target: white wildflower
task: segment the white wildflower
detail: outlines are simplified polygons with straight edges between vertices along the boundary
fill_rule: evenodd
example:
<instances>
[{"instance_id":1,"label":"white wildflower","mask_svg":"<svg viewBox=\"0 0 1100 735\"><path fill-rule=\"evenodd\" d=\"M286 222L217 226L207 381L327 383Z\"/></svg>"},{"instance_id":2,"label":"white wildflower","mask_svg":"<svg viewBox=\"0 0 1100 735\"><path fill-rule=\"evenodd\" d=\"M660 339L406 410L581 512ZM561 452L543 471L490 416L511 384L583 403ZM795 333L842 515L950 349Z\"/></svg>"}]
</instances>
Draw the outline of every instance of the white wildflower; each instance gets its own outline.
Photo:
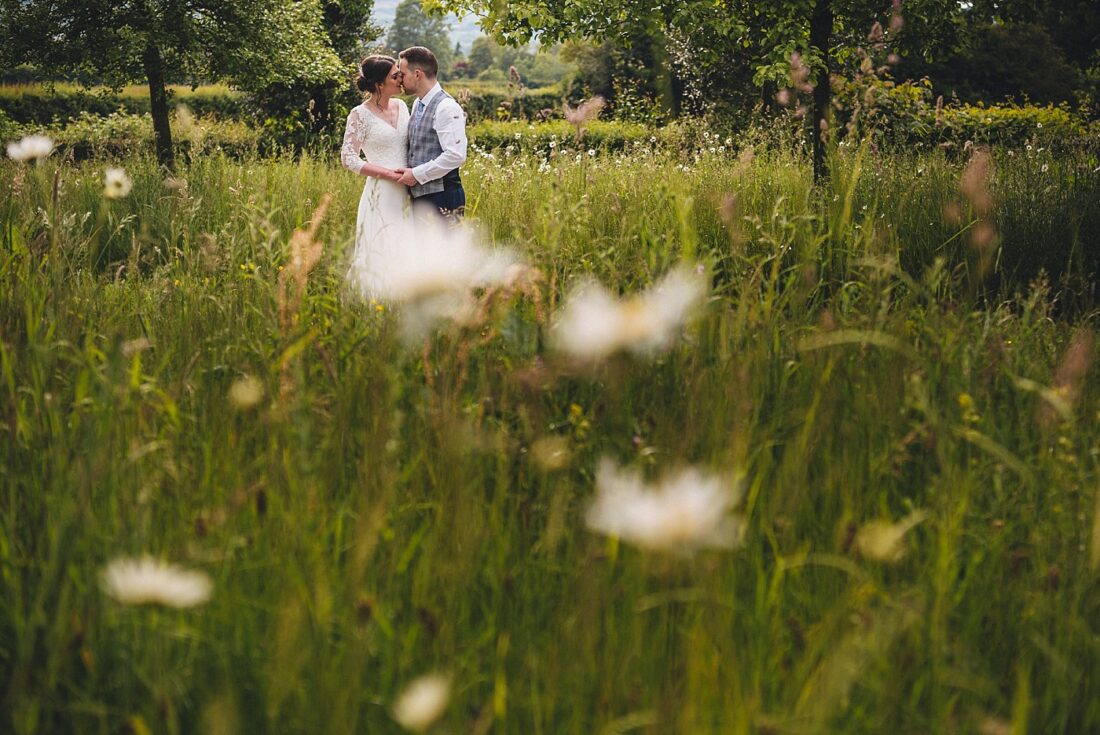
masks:
<instances>
[{"instance_id":1,"label":"white wildflower","mask_svg":"<svg viewBox=\"0 0 1100 735\"><path fill-rule=\"evenodd\" d=\"M7 144L7 155L14 160L21 161L41 160L49 156L54 148L54 142L48 137L41 135L29 135L16 142Z\"/></svg>"},{"instance_id":2,"label":"white wildflower","mask_svg":"<svg viewBox=\"0 0 1100 735\"><path fill-rule=\"evenodd\" d=\"M114 199L126 197L132 189L132 182L123 168L111 167L106 168L104 196L110 199Z\"/></svg>"},{"instance_id":3,"label":"white wildflower","mask_svg":"<svg viewBox=\"0 0 1100 735\"><path fill-rule=\"evenodd\" d=\"M177 608L191 607L204 603L209 599L212 585L208 576L202 572L190 571L146 556L139 559L115 559L104 570L102 580L104 591L118 602L128 605L155 604Z\"/></svg>"},{"instance_id":4,"label":"white wildflower","mask_svg":"<svg viewBox=\"0 0 1100 735\"><path fill-rule=\"evenodd\" d=\"M730 482L725 478L705 475L693 468L683 470L652 485L645 484L637 473L617 469L610 460L603 459L597 473L597 494L586 515L587 526L593 531L618 537L627 542L646 549L686 553L704 547L728 549L735 548L741 543L745 519L731 512L740 500L740 483Z\"/></svg>"},{"instance_id":5,"label":"white wildflower","mask_svg":"<svg viewBox=\"0 0 1100 735\"><path fill-rule=\"evenodd\" d=\"M228 396L233 407L239 410L251 409L260 403L264 395L265 388L263 382L251 375L247 375L235 381L230 388Z\"/></svg>"},{"instance_id":6,"label":"white wildflower","mask_svg":"<svg viewBox=\"0 0 1100 735\"><path fill-rule=\"evenodd\" d=\"M449 701L451 685L450 677L439 674L429 674L414 680L399 696L393 706L393 718L406 730L425 731L443 714Z\"/></svg>"},{"instance_id":7,"label":"white wildflower","mask_svg":"<svg viewBox=\"0 0 1100 735\"><path fill-rule=\"evenodd\" d=\"M904 540L907 533L927 517L926 511L916 511L897 523L881 520L869 522L858 531L855 540L855 545L863 557L876 561L896 562L903 558L906 552Z\"/></svg>"},{"instance_id":8,"label":"white wildflower","mask_svg":"<svg viewBox=\"0 0 1100 735\"><path fill-rule=\"evenodd\" d=\"M620 301L615 299L600 285L591 281L582 283L572 291L552 328L551 338L554 348L577 358L599 360L621 350L628 350L638 353L647 353L666 348L672 343L705 294L705 280L689 269L681 267L673 270L647 291Z\"/></svg>"}]
</instances>

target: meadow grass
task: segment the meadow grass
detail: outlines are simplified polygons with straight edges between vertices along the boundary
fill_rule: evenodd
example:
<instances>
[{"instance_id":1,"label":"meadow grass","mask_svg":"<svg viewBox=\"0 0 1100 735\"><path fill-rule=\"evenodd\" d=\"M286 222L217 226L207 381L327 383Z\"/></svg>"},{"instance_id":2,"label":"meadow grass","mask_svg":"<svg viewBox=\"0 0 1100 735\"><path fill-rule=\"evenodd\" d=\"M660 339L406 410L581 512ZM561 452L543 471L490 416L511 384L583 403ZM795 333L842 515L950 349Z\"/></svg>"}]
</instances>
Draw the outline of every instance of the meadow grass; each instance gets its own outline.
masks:
<instances>
[{"instance_id":1,"label":"meadow grass","mask_svg":"<svg viewBox=\"0 0 1100 735\"><path fill-rule=\"evenodd\" d=\"M168 181L148 157L122 160L135 185L126 199L104 200L101 163L1 166L0 431L0 683L4 730L16 732L398 732L391 703L410 680L432 670L452 675L452 698L437 731L474 733L1087 732L1099 729L1100 409L1090 311L1056 309L1077 281L1059 257L1093 250L1099 185L1095 161L999 155L990 184L999 257L984 271L971 250L972 207L956 186L963 166L939 154L839 153L829 189L814 191L805 159L774 149L747 156L676 157L643 148L628 155L476 155L465 168L471 219L544 272L541 304L523 296L502 303L481 328L443 331L423 347L404 343L390 307L353 298L342 285L362 181L329 161L195 158ZM689 464L743 479L746 534L740 549L667 555L642 551L584 528L597 462L605 455L654 477ZM579 276L591 274L617 292L636 292L685 259L709 274L712 298L676 348L650 359L619 356L591 371L566 363L546 349L547 316ZM100 572L112 558L147 553L207 572L215 583L209 603L190 610L123 607L103 594ZM307 223L326 192L334 197L316 235L326 248L293 323L280 323L277 285L292 230ZM904 557L887 562L859 550L860 528L925 512L927 517L903 537ZM228 393L247 374L266 386L259 406L235 407ZM565 443L565 466L541 463L533 447L550 436ZM1060 276L1036 280L1039 265Z\"/></svg>"}]
</instances>

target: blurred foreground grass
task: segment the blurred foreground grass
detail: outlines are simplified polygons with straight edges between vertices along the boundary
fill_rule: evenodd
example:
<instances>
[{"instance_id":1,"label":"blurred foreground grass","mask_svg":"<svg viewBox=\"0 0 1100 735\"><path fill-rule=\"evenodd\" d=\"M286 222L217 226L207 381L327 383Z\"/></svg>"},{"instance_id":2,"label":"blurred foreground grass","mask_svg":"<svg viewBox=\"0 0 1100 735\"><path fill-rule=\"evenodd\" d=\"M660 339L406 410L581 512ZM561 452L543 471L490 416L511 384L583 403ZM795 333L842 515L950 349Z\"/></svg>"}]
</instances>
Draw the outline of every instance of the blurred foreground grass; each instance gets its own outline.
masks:
<instances>
[{"instance_id":1,"label":"blurred foreground grass","mask_svg":"<svg viewBox=\"0 0 1100 735\"><path fill-rule=\"evenodd\" d=\"M431 670L450 674L453 692L438 732L1087 732L1100 729L1100 477L1100 415L1090 303L1100 204L1096 160L1051 160L1040 153L993 158L991 242L974 239L975 205L958 187L962 166L935 154L882 157L846 151L830 191L813 193L803 161L777 152L680 160L647 149L616 157L556 149L553 156L475 156L466 168L471 218L540 267L548 309L585 273L622 292L637 292L683 259L703 266L714 294L680 346L651 360L620 356L589 372L546 353L538 305L525 297L501 306L490 329L440 333L425 350L402 343L389 306L357 301L342 286L362 181L329 162L197 159L168 180L144 157L121 161L135 185L126 199L104 200L101 166L0 164L0 432L0 711L11 732L398 732L391 704L408 681ZM688 464L745 480L743 547L682 557L643 552L584 529L596 464L604 455L656 477ZM123 607L103 595L99 576L111 558L148 553L207 572L214 581L210 602L188 611ZM335 198L317 233L325 253L292 326L279 323L276 287L291 230L306 223L326 191ZM873 554L858 540L917 511L928 515L900 539L901 556ZM259 379L259 403L229 397L244 376Z\"/></svg>"}]
</instances>

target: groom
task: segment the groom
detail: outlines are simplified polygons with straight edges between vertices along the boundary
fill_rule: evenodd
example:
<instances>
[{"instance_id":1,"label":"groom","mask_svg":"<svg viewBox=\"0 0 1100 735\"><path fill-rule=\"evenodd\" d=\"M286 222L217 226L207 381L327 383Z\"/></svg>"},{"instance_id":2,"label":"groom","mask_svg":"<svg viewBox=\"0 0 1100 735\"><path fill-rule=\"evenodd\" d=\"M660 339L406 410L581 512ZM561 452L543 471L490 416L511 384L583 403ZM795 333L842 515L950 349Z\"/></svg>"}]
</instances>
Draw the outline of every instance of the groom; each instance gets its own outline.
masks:
<instances>
[{"instance_id":1,"label":"groom","mask_svg":"<svg viewBox=\"0 0 1100 735\"><path fill-rule=\"evenodd\" d=\"M465 114L457 102L441 88L437 81L438 63L434 53L425 47L413 46L399 53L399 69L403 76L404 91L417 95L408 128L408 168L403 170L398 182L408 186L415 203L426 203L438 209L443 216L458 218L462 216L465 204L465 195L458 169L465 162L467 155L467 141L465 129Z\"/></svg>"}]
</instances>

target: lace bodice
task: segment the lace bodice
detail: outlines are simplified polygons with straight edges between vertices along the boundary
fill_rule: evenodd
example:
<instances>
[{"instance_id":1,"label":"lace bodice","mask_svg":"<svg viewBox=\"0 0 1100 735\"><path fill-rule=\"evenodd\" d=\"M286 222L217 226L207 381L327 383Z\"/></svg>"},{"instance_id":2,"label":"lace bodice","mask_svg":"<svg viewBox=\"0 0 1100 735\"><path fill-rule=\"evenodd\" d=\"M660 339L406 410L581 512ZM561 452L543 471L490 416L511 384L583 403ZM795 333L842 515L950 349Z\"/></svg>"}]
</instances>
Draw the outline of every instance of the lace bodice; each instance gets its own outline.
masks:
<instances>
[{"instance_id":1,"label":"lace bodice","mask_svg":"<svg viewBox=\"0 0 1100 735\"><path fill-rule=\"evenodd\" d=\"M367 162L391 168L406 167L409 112L407 105L401 100L395 100L399 107L396 129L366 108L366 103L357 106L350 111L341 150L341 161L344 166L355 173L360 171L364 159L359 156L362 151Z\"/></svg>"}]
</instances>

